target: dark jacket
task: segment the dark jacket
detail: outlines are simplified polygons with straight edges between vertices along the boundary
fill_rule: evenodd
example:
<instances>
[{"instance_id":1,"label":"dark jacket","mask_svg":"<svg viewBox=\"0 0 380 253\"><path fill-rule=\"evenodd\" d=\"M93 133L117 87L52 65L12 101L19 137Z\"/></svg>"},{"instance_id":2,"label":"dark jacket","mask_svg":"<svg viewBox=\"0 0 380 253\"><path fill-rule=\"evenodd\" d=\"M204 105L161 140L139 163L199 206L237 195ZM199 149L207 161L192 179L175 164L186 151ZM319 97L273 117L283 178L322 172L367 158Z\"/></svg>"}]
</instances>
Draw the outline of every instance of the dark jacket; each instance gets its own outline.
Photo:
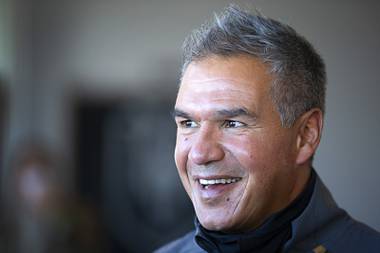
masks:
<instances>
[{"instance_id":1,"label":"dark jacket","mask_svg":"<svg viewBox=\"0 0 380 253\"><path fill-rule=\"evenodd\" d=\"M307 252L316 253L356 253L360 252L367 253L380 253L380 233L361 223L353 219L342 209L337 206L330 193L319 177L317 176L311 200L301 215L292 222L292 236L283 247L283 252L290 253L303 253ZM200 253L206 252L197 245L194 238L196 232L195 230L155 251L157 253Z\"/></svg>"}]
</instances>

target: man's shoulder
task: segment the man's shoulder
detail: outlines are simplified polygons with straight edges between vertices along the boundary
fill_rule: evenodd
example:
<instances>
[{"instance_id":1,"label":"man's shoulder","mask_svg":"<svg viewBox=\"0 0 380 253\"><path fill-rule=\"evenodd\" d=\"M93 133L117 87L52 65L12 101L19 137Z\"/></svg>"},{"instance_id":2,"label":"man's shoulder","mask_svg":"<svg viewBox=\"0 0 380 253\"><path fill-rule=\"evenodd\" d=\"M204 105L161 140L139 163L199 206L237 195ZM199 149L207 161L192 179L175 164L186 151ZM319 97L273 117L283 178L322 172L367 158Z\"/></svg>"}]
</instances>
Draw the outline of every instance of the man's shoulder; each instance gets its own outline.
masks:
<instances>
[{"instance_id":1,"label":"man's shoulder","mask_svg":"<svg viewBox=\"0 0 380 253\"><path fill-rule=\"evenodd\" d=\"M286 246L286 252L303 252L322 245L329 252L380 252L380 233L366 225L354 219L345 211L338 207L331 194L321 180L317 177L314 193L309 204L302 214L292 223L293 233L293 237Z\"/></svg>"},{"instance_id":2,"label":"man's shoulder","mask_svg":"<svg viewBox=\"0 0 380 253\"><path fill-rule=\"evenodd\" d=\"M348 253L353 252L380 253L380 233L367 225L356 220L349 216L346 212L342 212L339 216L335 216L327 222L314 227L316 229L305 235L291 245L288 246L285 252L308 252L312 249L317 249L318 247L322 247L332 253L346 252Z\"/></svg>"},{"instance_id":3,"label":"man's shoulder","mask_svg":"<svg viewBox=\"0 0 380 253\"><path fill-rule=\"evenodd\" d=\"M195 230L194 230L179 238L163 246L155 251L153 252L156 253L194 253L198 253L204 252L195 242L194 240Z\"/></svg>"},{"instance_id":4,"label":"man's shoulder","mask_svg":"<svg viewBox=\"0 0 380 253\"><path fill-rule=\"evenodd\" d=\"M336 233L336 238L330 241L336 248L347 249L347 252L354 252L353 248L361 252L380 252L380 233L372 228L354 219L347 215L345 218L344 226L343 224L339 229L339 233Z\"/></svg>"},{"instance_id":5,"label":"man's shoulder","mask_svg":"<svg viewBox=\"0 0 380 253\"><path fill-rule=\"evenodd\" d=\"M380 233L365 224L355 220L347 214L340 218L331 221L330 225L326 224L326 227L315 233L312 237L313 237L314 245L322 245L328 250L326 251L334 253L337 252L357 252L376 253L380 252Z\"/></svg>"}]
</instances>

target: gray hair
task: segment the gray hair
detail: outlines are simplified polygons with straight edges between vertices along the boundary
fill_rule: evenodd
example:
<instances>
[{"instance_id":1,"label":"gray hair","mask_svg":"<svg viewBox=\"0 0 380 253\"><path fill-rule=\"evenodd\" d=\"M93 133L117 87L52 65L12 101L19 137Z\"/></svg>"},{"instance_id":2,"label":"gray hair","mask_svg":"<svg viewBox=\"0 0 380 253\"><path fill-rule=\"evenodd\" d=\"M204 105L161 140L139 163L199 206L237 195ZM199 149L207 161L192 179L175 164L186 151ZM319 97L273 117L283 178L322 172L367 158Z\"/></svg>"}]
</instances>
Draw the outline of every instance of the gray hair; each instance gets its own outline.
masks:
<instances>
[{"instance_id":1,"label":"gray hair","mask_svg":"<svg viewBox=\"0 0 380 253\"><path fill-rule=\"evenodd\" d=\"M190 62L201 60L211 56L218 56L227 57L245 54L259 59L268 66L275 79L270 89L270 93L275 106L280 115L282 127L291 127L302 114L313 108L318 108L325 112L325 95L326 79L325 66L322 59L309 42L289 26L272 19L265 17L260 14L252 14L235 5L230 5L220 15L216 15L212 22L203 24L200 28L193 31L185 40L183 46L183 55L182 76Z\"/></svg>"}]
</instances>

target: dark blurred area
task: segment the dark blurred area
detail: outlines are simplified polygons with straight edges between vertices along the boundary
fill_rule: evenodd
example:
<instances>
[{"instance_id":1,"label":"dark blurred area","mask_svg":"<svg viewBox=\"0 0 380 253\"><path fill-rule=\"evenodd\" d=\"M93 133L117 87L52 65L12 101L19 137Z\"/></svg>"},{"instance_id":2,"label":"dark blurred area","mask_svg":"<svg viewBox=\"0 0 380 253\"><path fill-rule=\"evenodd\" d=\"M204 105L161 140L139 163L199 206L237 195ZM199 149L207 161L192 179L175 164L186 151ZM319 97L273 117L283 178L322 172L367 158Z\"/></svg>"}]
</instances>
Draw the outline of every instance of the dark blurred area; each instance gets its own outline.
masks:
<instances>
[{"instance_id":1,"label":"dark blurred area","mask_svg":"<svg viewBox=\"0 0 380 253\"><path fill-rule=\"evenodd\" d=\"M76 133L77 160L76 175L78 190L81 196L91 203L95 203L102 213L102 218L108 232L105 236L109 240L108 252L149 252L166 242L191 229L193 213L191 204L181 187L172 158L175 140L175 127L171 120L172 101L154 96L148 95L143 98L128 98L122 103L111 101L100 103L96 101L78 101L76 113L76 122L78 122Z\"/></svg>"},{"instance_id":2,"label":"dark blurred area","mask_svg":"<svg viewBox=\"0 0 380 253\"><path fill-rule=\"evenodd\" d=\"M181 44L187 33L231 2L226 0L194 1L163 0L157 1L123 0L0 0L0 252L10 253L79 252L148 252L192 229L193 213L191 204L182 187L174 165L175 126L171 114L179 80ZM332 191L338 202L355 217L380 230L379 208L378 163L380 135L376 135L380 125L377 115L379 87L378 75L380 38L377 24L380 5L378 1L313 1L241 0L236 2L249 7L255 6L266 15L290 24L310 40L321 53L326 62L329 82L328 88L326 126L320 149L315 160L316 169Z\"/></svg>"},{"instance_id":3,"label":"dark blurred area","mask_svg":"<svg viewBox=\"0 0 380 253\"><path fill-rule=\"evenodd\" d=\"M75 130L74 185L73 190L68 191L58 173L69 169L55 149L38 140L30 140L20 144L12 154L6 185L3 204L4 231L2 245L5 252L149 252L173 238L182 234L191 229L193 213L191 205L181 187L171 158L174 146L174 125L171 121L170 112L172 101L152 99L141 99L129 98L124 101L107 100L102 102L79 98L74 104Z\"/></svg>"},{"instance_id":4,"label":"dark blurred area","mask_svg":"<svg viewBox=\"0 0 380 253\"><path fill-rule=\"evenodd\" d=\"M139 38L139 44L134 41L136 36L143 36L147 31L140 32L134 29L157 29L137 25L133 20L146 10L136 15L130 8L138 11L143 5L130 1L46 1L5 0L0 2L0 150L1 164L0 252L18 253L69 252L148 252L192 229L193 217L192 206L181 185L174 163L175 126L171 113L177 88L179 66L176 61L178 50L157 53L153 43L151 49L144 48L145 38ZM156 52L155 60L149 55L149 51ZM145 57L138 66L138 58Z\"/></svg>"}]
</instances>

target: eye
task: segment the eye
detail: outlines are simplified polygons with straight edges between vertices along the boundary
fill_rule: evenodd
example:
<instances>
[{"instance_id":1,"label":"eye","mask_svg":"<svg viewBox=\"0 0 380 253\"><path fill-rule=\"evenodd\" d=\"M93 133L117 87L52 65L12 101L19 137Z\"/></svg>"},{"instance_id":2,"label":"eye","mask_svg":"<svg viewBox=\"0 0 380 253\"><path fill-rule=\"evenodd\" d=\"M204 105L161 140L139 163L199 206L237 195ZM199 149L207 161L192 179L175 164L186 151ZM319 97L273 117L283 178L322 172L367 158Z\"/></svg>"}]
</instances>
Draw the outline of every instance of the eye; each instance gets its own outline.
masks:
<instances>
[{"instance_id":1,"label":"eye","mask_svg":"<svg viewBox=\"0 0 380 253\"><path fill-rule=\"evenodd\" d=\"M199 125L195 122L191 120L182 120L184 121L180 121L179 124L181 127L186 128L194 128L198 126Z\"/></svg>"},{"instance_id":2,"label":"eye","mask_svg":"<svg viewBox=\"0 0 380 253\"><path fill-rule=\"evenodd\" d=\"M231 120L227 120L225 121L224 121L222 126L226 128L236 128L243 127L247 124L237 121Z\"/></svg>"}]
</instances>

